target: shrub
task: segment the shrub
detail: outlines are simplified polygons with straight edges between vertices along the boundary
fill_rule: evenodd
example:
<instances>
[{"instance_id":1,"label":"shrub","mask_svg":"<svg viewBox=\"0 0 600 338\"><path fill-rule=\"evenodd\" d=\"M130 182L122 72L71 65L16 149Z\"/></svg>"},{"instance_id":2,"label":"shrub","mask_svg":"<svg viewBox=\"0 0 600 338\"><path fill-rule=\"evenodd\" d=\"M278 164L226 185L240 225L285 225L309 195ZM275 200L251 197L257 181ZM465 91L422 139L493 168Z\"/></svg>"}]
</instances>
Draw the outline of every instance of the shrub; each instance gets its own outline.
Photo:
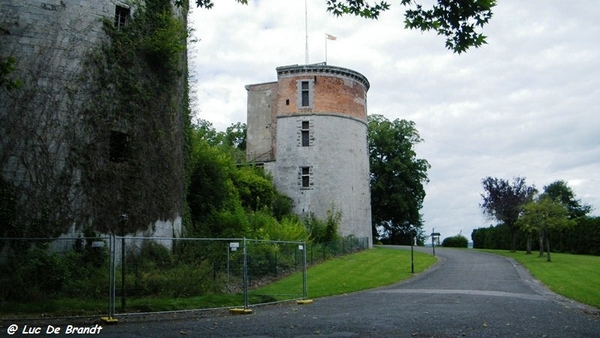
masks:
<instances>
[{"instance_id":1,"label":"shrub","mask_svg":"<svg viewBox=\"0 0 600 338\"><path fill-rule=\"evenodd\" d=\"M467 238L459 234L459 235L454 236L443 239L442 246L447 247L454 247L467 248L468 246L468 242Z\"/></svg>"},{"instance_id":2,"label":"shrub","mask_svg":"<svg viewBox=\"0 0 600 338\"><path fill-rule=\"evenodd\" d=\"M341 220L341 212L335 210L335 206L332 206L332 209L327 211L327 216L326 220L318 219L312 212L303 220L309 235L310 240L315 243L321 243L334 241L339 238L338 231L339 224Z\"/></svg>"},{"instance_id":3,"label":"shrub","mask_svg":"<svg viewBox=\"0 0 600 338\"><path fill-rule=\"evenodd\" d=\"M22 302L35 301L39 302L67 296L72 297L83 296L90 297L99 295L98 290L102 291L100 295L104 296L108 281L107 277L106 252L101 248L84 248L79 251L74 250L64 253L51 252L46 245L30 245L29 249L17 256L11 255L7 261L0 266L0 301L15 301Z\"/></svg>"},{"instance_id":4,"label":"shrub","mask_svg":"<svg viewBox=\"0 0 600 338\"><path fill-rule=\"evenodd\" d=\"M272 207L273 214L275 218L279 221L281 221L287 216L293 215L292 209L293 207L293 199L280 193L275 190L275 194Z\"/></svg>"},{"instance_id":5,"label":"shrub","mask_svg":"<svg viewBox=\"0 0 600 338\"><path fill-rule=\"evenodd\" d=\"M140 258L142 262L146 262L154 265L160 268L167 268L172 266L173 262L173 257L171 251L163 245L153 241L145 242L143 246L141 251Z\"/></svg>"}]
</instances>

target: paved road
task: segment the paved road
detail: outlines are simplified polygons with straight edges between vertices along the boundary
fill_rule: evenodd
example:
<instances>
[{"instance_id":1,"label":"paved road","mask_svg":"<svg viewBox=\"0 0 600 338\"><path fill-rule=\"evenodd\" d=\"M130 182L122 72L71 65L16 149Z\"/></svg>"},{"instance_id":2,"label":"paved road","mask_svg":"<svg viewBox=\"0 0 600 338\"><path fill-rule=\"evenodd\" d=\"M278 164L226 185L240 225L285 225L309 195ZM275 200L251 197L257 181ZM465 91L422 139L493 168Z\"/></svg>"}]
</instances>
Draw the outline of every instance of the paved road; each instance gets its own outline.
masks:
<instances>
[{"instance_id":1,"label":"paved road","mask_svg":"<svg viewBox=\"0 0 600 338\"><path fill-rule=\"evenodd\" d=\"M113 337L183 336L202 337L392 337L600 337L600 318L597 310L565 299L549 291L532 279L522 267L507 258L469 250L436 248L436 254L440 259L437 265L425 273L407 282L388 287L340 296L317 299L310 305L282 304L255 308L252 315L206 314L170 320L123 323L105 328L103 334Z\"/></svg>"}]
</instances>

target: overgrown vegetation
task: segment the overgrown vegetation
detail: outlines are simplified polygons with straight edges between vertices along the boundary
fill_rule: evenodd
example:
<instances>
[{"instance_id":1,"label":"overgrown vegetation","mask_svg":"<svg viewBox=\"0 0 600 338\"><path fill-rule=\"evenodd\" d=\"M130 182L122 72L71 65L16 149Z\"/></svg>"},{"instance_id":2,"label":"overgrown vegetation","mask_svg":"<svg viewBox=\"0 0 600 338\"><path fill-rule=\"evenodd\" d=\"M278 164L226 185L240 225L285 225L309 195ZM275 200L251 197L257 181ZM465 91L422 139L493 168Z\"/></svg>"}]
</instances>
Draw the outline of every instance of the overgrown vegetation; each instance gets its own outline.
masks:
<instances>
[{"instance_id":1,"label":"overgrown vegetation","mask_svg":"<svg viewBox=\"0 0 600 338\"><path fill-rule=\"evenodd\" d=\"M14 76L16 61L14 57L10 56L6 56L0 55L0 90L3 88L8 91L19 88L22 84L22 81ZM5 28L0 24L0 36L11 34L9 30ZM0 43L0 52L2 49L2 43Z\"/></svg>"},{"instance_id":2,"label":"overgrown vegetation","mask_svg":"<svg viewBox=\"0 0 600 338\"><path fill-rule=\"evenodd\" d=\"M91 79L89 91L97 93L86 104L85 113L81 116L85 130L89 132L89 140L74 149L72 160L77 167L81 168L81 186L84 191L94 193L89 198L93 207L91 216L98 231L120 233L120 216L127 213L129 221L125 225L125 233L145 229L156 220L167 220L184 213L185 169L185 143L184 132L188 118L185 52L186 29L184 20L175 16L169 0L153 0L137 3L131 18L126 25L116 27L113 20L104 20L104 29L109 39L96 50L86 68Z\"/></svg>"},{"instance_id":3,"label":"overgrown vegetation","mask_svg":"<svg viewBox=\"0 0 600 338\"><path fill-rule=\"evenodd\" d=\"M71 298L81 297L88 298L101 298L106 296L106 284L108 276L108 252L104 242L100 239L95 237L88 237L75 240L59 240L52 243L46 240L21 240L15 239L11 241L11 251L4 254L0 263L0 304L5 304L35 302L43 302L54 299L56 295L67 296ZM93 231L86 230L86 235L93 235ZM95 247L94 242L103 243Z\"/></svg>"},{"instance_id":4,"label":"overgrown vegetation","mask_svg":"<svg viewBox=\"0 0 600 338\"><path fill-rule=\"evenodd\" d=\"M312 264L340 255L368 248L368 243L353 238L341 239L337 233L341 215L333 205L326 219L321 220L311 215L304 220L291 213L291 200L277 192L269 176L261 168L242 163L236 163L236 152L240 149L230 143L216 142L209 134L226 141L228 131L218 134L206 121L201 128L196 125L191 128L188 195L189 219L186 225L185 238L163 243L160 239L141 241L126 239L124 249L118 240L117 250L125 253L124 267L117 267L117 302L122 295L126 295L127 305L125 311L153 311L157 310L240 305L243 273L241 250L231 251L229 247L230 240L201 240L197 238L253 238L248 243L248 271L251 287L266 284L302 268L302 255L297 243L307 242L307 263ZM95 232L89 231L86 238L61 251L49 250L49 241L15 245L13 239L12 248L22 247L23 251L11 250L0 268L6 277L0 280L0 288L6 292L0 296L3 305L41 301L48 305L48 311L64 305L69 298L77 309L63 314L86 313L101 313L106 308L105 299L108 286L108 258L106 250L92 247ZM28 274L44 267L43 284L36 279L24 280ZM302 286L300 282L286 297L302 297ZM253 302L274 301L280 296L255 296ZM11 293L21 282L29 290L24 293ZM90 303L82 309L77 300L82 297L90 298ZM265 240L296 241L288 244L267 242ZM38 311L22 308L25 313ZM121 286L122 272L126 278Z\"/></svg>"},{"instance_id":5,"label":"overgrown vegetation","mask_svg":"<svg viewBox=\"0 0 600 338\"><path fill-rule=\"evenodd\" d=\"M245 162L243 154L245 147L245 128L244 124L234 124L224 132L217 132L208 121L200 120L193 126L191 134L191 152L189 166L190 179L187 199L190 212L190 223L186 230L186 237L224 238L229 237L244 237L256 239L283 240L292 241L296 240L317 243L334 241L338 239L338 228L342 213L332 205L325 219L318 219L312 214L303 219L292 213L292 200L278 192L273 184L272 179L262 168Z\"/></svg>"},{"instance_id":6,"label":"overgrown vegetation","mask_svg":"<svg viewBox=\"0 0 600 338\"><path fill-rule=\"evenodd\" d=\"M146 229L157 220L171 220L185 211L185 132L188 122L185 9L183 17L176 16L169 0L131 1L132 15L125 23L116 27L114 16L103 21L103 33L96 36L98 21L49 16L40 22L12 19L20 17L13 7L8 7L0 25L11 31L2 47L13 48L2 51L1 63L10 67L2 71L3 87L18 76L23 85L8 91L0 89L0 131L2 135L0 161L2 175L9 187L2 190L2 200L11 199L14 206L13 219L1 225L0 236L21 237L56 237L75 224L79 230L90 225L101 232L128 233ZM44 29L46 38L36 43L37 53L23 54L17 38ZM129 222L120 224L121 214L129 215ZM4 55L20 55L14 62Z\"/></svg>"},{"instance_id":7,"label":"overgrown vegetation","mask_svg":"<svg viewBox=\"0 0 600 338\"><path fill-rule=\"evenodd\" d=\"M235 306L243 305L244 273L248 275L248 285L252 290L303 269L303 256L297 242L270 242L258 240L238 240L239 250L230 250L231 240L206 240L182 238L174 241L171 248L158 239L136 240L126 239L124 248L118 240L116 244L117 253L123 249L126 254L123 266L119 262L116 271L116 291L118 312L156 311ZM63 315L103 314L107 309L109 282L109 256L107 240L95 237L91 231L86 231L91 237L81 238L76 241L64 239L52 242L39 240L14 240L23 251L5 256L0 263L0 313L3 317L14 316ZM311 265L342 255L350 254L368 247L367 240L343 239L334 242L306 245L307 263ZM251 296L252 304L288 299L295 299L303 297L303 285L301 280L283 293ZM244 272L243 249L245 244L248 264Z\"/></svg>"}]
</instances>

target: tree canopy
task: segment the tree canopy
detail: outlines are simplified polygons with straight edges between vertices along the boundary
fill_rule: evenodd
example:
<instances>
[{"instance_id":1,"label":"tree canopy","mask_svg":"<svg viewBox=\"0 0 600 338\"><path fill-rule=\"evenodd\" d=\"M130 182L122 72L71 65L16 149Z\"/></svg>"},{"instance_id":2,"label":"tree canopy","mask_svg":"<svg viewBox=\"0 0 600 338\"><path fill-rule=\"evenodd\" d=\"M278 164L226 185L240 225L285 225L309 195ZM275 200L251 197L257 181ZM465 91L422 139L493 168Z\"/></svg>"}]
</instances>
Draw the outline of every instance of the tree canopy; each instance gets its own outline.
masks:
<instances>
[{"instance_id":1,"label":"tree canopy","mask_svg":"<svg viewBox=\"0 0 600 338\"><path fill-rule=\"evenodd\" d=\"M540 255L542 254L545 242L545 247L547 254L547 261L551 262L550 251L550 244L548 234L551 229L558 229L570 226L574 224L573 220L569 219L569 212L565 205L549 196L548 194L544 193L534 200L524 205L522 214L517 221L517 225L526 230L538 232L540 237Z\"/></svg>"},{"instance_id":2,"label":"tree canopy","mask_svg":"<svg viewBox=\"0 0 600 338\"><path fill-rule=\"evenodd\" d=\"M534 200L524 205L522 214L519 218L517 225L530 234L534 231L538 233L539 239L539 246L540 256L542 256L545 248L547 255L547 260L551 262L550 253L550 242L549 233L551 229L563 229L577 224L575 220L588 214L593 209L588 205L581 205L580 201L575 198L575 194L565 181L559 180L544 187L544 193ZM528 254L530 245L528 240Z\"/></svg>"},{"instance_id":3,"label":"tree canopy","mask_svg":"<svg viewBox=\"0 0 600 338\"><path fill-rule=\"evenodd\" d=\"M576 199L574 191L567 184L564 180L558 180L544 187L544 194L552 199L561 203L565 206L569 214L569 218L575 218L584 216L588 214L592 211L592 207L589 205L582 205L580 200Z\"/></svg>"},{"instance_id":4,"label":"tree canopy","mask_svg":"<svg viewBox=\"0 0 600 338\"><path fill-rule=\"evenodd\" d=\"M482 180L484 191L481 195L483 202L480 206L485 214L507 225L510 229L512 237L511 251L516 251L516 235L518 228L516 223L521 213L521 206L532 200L536 190L535 186L527 186L525 182L525 178L517 177L513 178L512 184L507 180L489 177Z\"/></svg>"},{"instance_id":5,"label":"tree canopy","mask_svg":"<svg viewBox=\"0 0 600 338\"><path fill-rule=\"evenodd\" d=\"M430 166L426 160L417 158L414 146L422 141L415 127L415 122L397 119L391 122L382 115L371 115L368 119L368 141L370 157L370 170L371 200L373 231L373 238L379 237L377 227L383 228L385 235L393 243L398 243L406 240L410 241L409 230L414 227L419 228L423 225L420 211L425 195L424 184L429 182L427 172Z\"/></svg>"},{"instance_id":6,"label":"tree canopy","mask_svg":"<svg viewBox=\"0 0 600 338\"><path fill-rule=\"evenodd\" d=\"M488 23L493 14L492 9L496 4L496 0L438 0L428 9L424 9L419 0L401 0L400 5L406 7L405 18L405 28L416 29L423 31L433 31L446 38L445 47L459 54L471 47L477 48L487 43L486 36L478 31ZM365 0L326 0L327 11L336 16L342 16L347 14L372 19L378 19L381 13L388 10L391 6L385 1L376 0L372 2ZM213 0L195 0L198 7L210 9L214 6ZM242 4L247 4L249 0L235 0Z\"/></svg>"}]
</instances>

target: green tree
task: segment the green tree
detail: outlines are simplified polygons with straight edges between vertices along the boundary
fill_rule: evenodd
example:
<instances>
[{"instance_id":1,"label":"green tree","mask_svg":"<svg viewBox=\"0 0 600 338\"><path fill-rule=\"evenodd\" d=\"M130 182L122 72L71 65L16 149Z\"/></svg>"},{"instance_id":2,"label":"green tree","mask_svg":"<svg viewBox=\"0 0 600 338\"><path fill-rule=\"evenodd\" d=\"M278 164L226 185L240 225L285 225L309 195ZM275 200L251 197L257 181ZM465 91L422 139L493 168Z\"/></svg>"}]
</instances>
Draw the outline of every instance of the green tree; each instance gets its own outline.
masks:
<instances>
[{"instance_id":1,"label":"green tree","mask_svg":"<svg viewBox=\"0 0 600 338\"><path fill-rule=\"evenodd\" d=\"M194 123L194 128L209 145L214 146L222 146L237 149L243 151L246 149L246 124L241 122L233 123L228 127L226 128L225 132L218 132L213 126L211 122L203 119L199 119Z\"/></svg>"},{"instance_id":2,"label":"green tree","mask_svg":"<svg viewBox=\"0 0 600 338\"><path fill-rule=\"evenodd\" d=\"M511 251L516 251L516 238L518 227L516 223L521 212L521 206L530 201L536 192L535 186L527 186L525 182L525 178L515 177L512 184L506 180L488 177L482 180L484 189L484 194L480 194L484 201L480 206L485 214L507 225L510 229L512 238Z\"/></svg>"},{"instance_id":3,"label":"green tree","mask_svg":"<svg viewBox=\"0 0 600 338\"><path fill-rule=\"evenodd\" d=\"M422 141L415 127L415 122L397 119L391 122L382 115L370 115L368 119L368 140L370 159L370 176L373 238L378 238L378 228L382 228L392 243L404 242L408 244L410 240L409 230L413 227L418 228L422 227L422 220L420 212L425 195L424 184L428 183L427 170L431 167L426 160L416 158L415 145Z\"/></svg>"},{"instance_id":4,"label":"green tree","mask_svg":"<svg viewBox=\"0 0 600 338\"><path fill-rule=\"evenodd\" d=\"M238 122L233 124L226 128L224 135L224 141L225 145L244 151L246 150L246 132L247 128L245 123Z\"/></svg>"},{"instance_id":5,"label":"green tree","mask_svg":"<svg viewBox=\"0 0 600 338\"><path fill-rule=\"evenodd\" d=\"M547 194L542 194L536 199L524 205L522 214L517 221L517 225L524 229L537 231L540 235L540 256L543 255L544 246L542 240L545 244L545 249L547 257L547 262L551 261L550 249L549 232L552 229L561 229L575 224L574 220L570 219L567 207L560 202L553 199Z\"/></svg>"},{"instance_id":6,"label":"green tree","mask_svg":"<svg viewBox=\"0 0 600 338\"><path fill-rule=\"evenodd\" d=\"M207 143L211 146L220 148L220 151L228 153L233 158L236 163L242 163L246 162L246 157L245 153L246 145L246 124L239 122L233 123L224 131L217 131L209 121L203 119L199 119L194 123L194 128Z\"/></svg>"},{"instance_id":7,"label":"green tree","mask_svg":"<svg viewBox=\"0 0 600 338\"><path fill-rule=\"evenodd\" d=\"M243 207L249 210L256 211L263 209L271 210L273 206L275 195L275 189L272 182L265 174L263 169L255 167L246 166L237 169L234 178L234 183Z\"/></svg>"},{"instance_id":8,"label":"green tree","mask_svg":"<svg viewBox=\"0 0 600 338\"><path fill-rule=\"evenodd\" d=\"M194 132L197 138L204 140L208 145L213 146L218 146L221 142L220 135L219 131L218 133L209 120L199 119L194 123L193 128Z\"/></svg>"},{"instance_id":9,"label":"green tree","mask_svg":"<svg viewBox=\"0 0 600 338\"><path fill-rule=\"evenodd\" d=\"M192 130L192 145L190 153L189 168L188 170L190 175L188 189L187 200L193 227L197 235L209 236L207 235L217 236L214 231L203 231L212 228L206 224L213 214L225 210L232 210L239 202L239 198L235 190L232 177L236 167L228 154L222 152L216 147L210 145L207 140L202 137L202 131Z\"/></svg>"},{"instance_id":10,"label":"green tree","mask_svg":"<svg viewBox=\"0 0 600 338\"><path fill-rule=\"evenodd\" d=\"M299 233L294 227L299 223L289 221L292 210L292 200L276 191L271 178L262 168L246 165L237 165L235 158L240 151L239 144L225 142L230 132L217 132L207 120L199 120L190 131L189 181L187 199L192 226L187 229L189 235L216 237L234 237L253 236L257 238L265 238L278 239L275 237L285 233L287 238ZM238 123L231 126L243 130L245 125ZM280 229L285 220L287 229ZM297 239L305 238L301 236Z\"/></svg>"},{"instance_id":11,"label":"green tree","mask_svg":"<svg viewBox=\"0 0 600 338\"><path fill-rule=\"evenodd\" d=\"M486 36L477 31L488 23L493 14L492 9L496 4L496 0L439 0L427 10L416 0L401 0L400 4L407 8L405 15L405 28L416 29L423 31L433 31L446 38L445 47L457 53L461 53L472 47L478 48L486 43ZM376 0L372 2L364 0L326 0L327 11L336 16L341 16L346 14L373 19L377 19L381 13L389 9L390 5L385 1ZM209 9L213 7L213 0L196 0L197 6ZM247 4L249 0L235 0L240 3ZM184 0L178 0L178 3L184 3Z\"/></svg>"},{"instance_id":12,"label":"green tree","mask_svg":"<svg viewBox=\"0 0 600 338\"><path fill-rule=\"evenodd\" d=\"M569 215L569 217L573 219L584 216L588 214L592 211L592 207L589 205L582 205L580 200L575 198L575 194L572 189L566 182L562 180L558 180L544 187L544 194L557 201L563 204L567 208Z\"/></svg>"},{"instance_id":13,"label":"green tree","mask_svg":"<svg viewBox=\"0 0 600 338\"><path fill-rule=\"evenodd\" d=\"M592 208L588 205L582 205L580 201L576 199L573 190L568 186L566 182L562 180L558 180L545 187L543 196L552 199L554 202L559 203L565 207L568 213L568 218L572 220L577 220L591 212ZM547 233L542 229L538 232L539 238L539 242L540 256L544 255L543 254L544 243L549 244L549 238ZM529 228L529 232L531 232L532 228ZM527 253L530 253L529 248Z\"/></svg>"}]
</instances>

